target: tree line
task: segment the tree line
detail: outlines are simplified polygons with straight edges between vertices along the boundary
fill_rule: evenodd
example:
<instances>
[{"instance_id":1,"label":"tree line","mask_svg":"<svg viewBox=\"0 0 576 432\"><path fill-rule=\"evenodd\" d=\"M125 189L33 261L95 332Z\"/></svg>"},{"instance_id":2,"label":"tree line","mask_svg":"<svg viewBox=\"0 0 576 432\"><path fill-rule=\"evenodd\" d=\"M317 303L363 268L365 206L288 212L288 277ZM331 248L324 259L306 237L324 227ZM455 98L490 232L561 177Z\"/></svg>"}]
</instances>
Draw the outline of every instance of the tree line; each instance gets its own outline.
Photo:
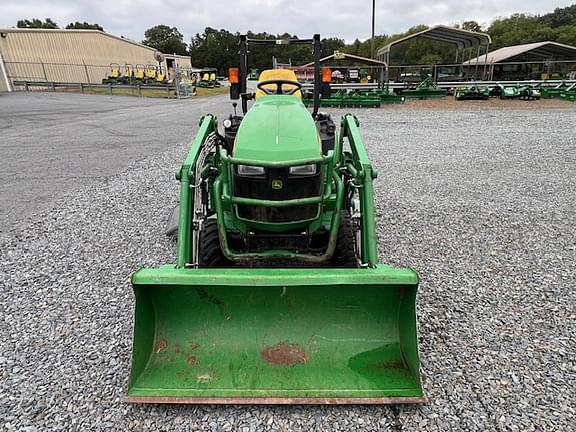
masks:
<instances>
[{"instance_id":1,"label":"tree line","mask_svg":"<svg viewBox=\"0 0 576 432\"><path fill-rule=\"evenodd\" d=\"M576 46L576 5L556 9L552 12L542 15L514 14L508 17L498 18L488 25L482 24L472 20L463 22L454 26L465 30L489 33L492 39L492 50L506 46L544 41L554 41L565 44ZM206 27L202 33L196 33L187 44L182 33L175 27L164 25L158 25L146 30L142 43L169 54L191 55L193 66L217 68L220 73L224 73L228 67L238 64L238 46L240 34L221 29ZM450 63L455 61L455 47L448 44L420 38L406 42L402 49L392 50L390 64L431 64ZM250 63L251 67L262 69L271 67L272 57L276 57L280 63L303 64L312 60L311 49L306 46L259 47L251 53ZM347 44L342 38L329 37L322 40L322 55L327 56L337 50L364 57L370 57L371 49L371 40L360 41L359 39ZM375 36L375 47L381 47L406 36L427 29L427 25L419 25L397 34ZM16 26L22 28L58 28L57 24L48 17L45 21L35 18L31 20L19 20ZM250 31L246 34L249 38L266 39L299 38L290 33L278 34L263 32L256 33ZM102 26L85 22L69 23L65 28L104 30Z\"/></svg>"},{"instance_id":2,"label":"tree line","mask_svg":"<svg viewBox=\"0 0 576 432\"><path fill-rule=\"evenodd\" d=\"M487 33L492 37L491 50L513 45L544 41L554 41L569 45L576 46L576 5L563 8L557 8L554 12L540 16L518 14L494 20L490 25L483 25L471 19L455 26L466 30ZM216 67L222 72L229 66L237 63L237 47L239 35L223 29L219 30L208 27L200 34L193 35L188 51L195 65ZM455 61L456 48L452 45L421 38L409 41L400 49L392 50L390 64L432 64L451 63ZM271 59L273 55L283 62L291 61L296 65L312 61L310 49L300 46L282 50L275 47L257 49L252 53L251 64L260 69L271 67ZM331 37L322 40L322 56L331 54L336 50L364 57L371 57L371 39L361 41L357 39L347 45L343 39ZM428 29L427 25L419 25L410 28L405 32L396 34L375 36L375 47L382 47L403 37ZM275 35L267 33L249 33L247 37L262 38L271 38L296 37L296 35ZM468 55L476 56L476 51Z\"/></svg>"},{"instance_id":3,"label":"tree line","mask_svg":"<svg viewBox=\"0 0 576 432\"><path fill-rule=\"evenodd\" d=\"M17 21L17 28L29 28L52 29L58 29L60 28L57 23L50 18L43 20L36 18L30 19L32 20L25 19ZM104 31L103 27L98 24L94 24L83 22L76 21L70 23L63 28L68 29L92 29L102 31Z\"/></svg>"}]
</instances>

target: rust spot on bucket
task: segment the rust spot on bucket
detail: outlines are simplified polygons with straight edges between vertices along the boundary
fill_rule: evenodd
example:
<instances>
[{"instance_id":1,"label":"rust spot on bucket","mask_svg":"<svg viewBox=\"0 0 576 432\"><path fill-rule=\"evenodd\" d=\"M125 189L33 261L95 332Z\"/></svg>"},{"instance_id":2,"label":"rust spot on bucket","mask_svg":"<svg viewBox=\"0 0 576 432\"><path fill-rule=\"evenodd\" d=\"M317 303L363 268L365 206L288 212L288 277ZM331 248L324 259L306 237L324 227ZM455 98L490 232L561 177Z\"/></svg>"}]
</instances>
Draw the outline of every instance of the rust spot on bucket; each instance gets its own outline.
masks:
<instances>
[{"instance_id":1,"label":"rust spot on bucket","mask_svg":"<svg viewBox=\"0 0 576 432\"><path fill-rule=\"evenodd\" d=\"M265 347L261 352L262 358L267 362L273 365L290 366L298 364L306 364L308 359L305 351L297 344L285 342L281 342L273 346Z\"/></svg>"},{"instance_id":2,"label":"rust spot on bucket","mask_svg":"<svg viewBox=\"0 0 576 432\"><path fill-rule=\"evenodd\" d=\"M175 344L173 348L173 352L176 353L181 353L181 350L179 344Z\"/></svg>"},{"instance_id":3,"label":"rust spot on bucket","mask_svg":"<svg viewBox=\"0 0 576 432\"><path fill-rule=\"evenodd\" d=\"M187 364L192 366L197 364L197 358L195 356L189 355L187 358Z\"/></svg>"},{"instance_id":4,"label":"rust spot on bucket","mask_svg":"<svg viewBox=\"0 0 576 432\"><path fill-rule=\"evenodd\" d=\"M156 354L158 354L167 348L168 344L166 340L167 339L161 339L157 341L156 344L155 348Z\"/></svg>"},{"instance_id":5,"label":"rust spot on bucket","mask_svg":"<svg viewBox=\"0 0 576 432\"><path fill-rule=\"evenodd\" d=\"M200 345L196 343L191 341L189 345L190 346L190 350L192 351L196 350L199 346Z\"/></svg>"}]
</instances>

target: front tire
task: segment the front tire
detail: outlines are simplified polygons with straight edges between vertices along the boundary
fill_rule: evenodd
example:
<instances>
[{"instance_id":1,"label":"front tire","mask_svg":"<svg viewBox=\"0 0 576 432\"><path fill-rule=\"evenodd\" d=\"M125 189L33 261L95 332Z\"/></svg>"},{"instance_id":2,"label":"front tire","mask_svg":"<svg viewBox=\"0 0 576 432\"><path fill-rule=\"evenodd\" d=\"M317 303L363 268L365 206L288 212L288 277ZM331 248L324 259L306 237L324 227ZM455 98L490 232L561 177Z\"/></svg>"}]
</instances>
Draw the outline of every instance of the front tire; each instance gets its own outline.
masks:
<instances>
[{"instance_id":1,"label":"front tire","mask_svg":"<svg viewBox=\"0 0 576 432\"><path fill-rule=\"evenodd\" d=\"M234 263L226 257L222 251L220 244L218 228L218 224L216 219L208 219L204 222L199 238L199 253L198 264L200 268L216 268L231 267Z\"/></svg>"},{"instance_id":2,"label":"front tire","mask_svg":"<svg viewBox=\"0 0 576 432\"><path fill-rule=\"evenodd\" d=\"M350 216L344 212L342 212L340 228L338 232L336 246L335 250L330 262L333 267L340 268L358 268L358 263L355 250L355 230Z\"/></svg>"}]
</instances>

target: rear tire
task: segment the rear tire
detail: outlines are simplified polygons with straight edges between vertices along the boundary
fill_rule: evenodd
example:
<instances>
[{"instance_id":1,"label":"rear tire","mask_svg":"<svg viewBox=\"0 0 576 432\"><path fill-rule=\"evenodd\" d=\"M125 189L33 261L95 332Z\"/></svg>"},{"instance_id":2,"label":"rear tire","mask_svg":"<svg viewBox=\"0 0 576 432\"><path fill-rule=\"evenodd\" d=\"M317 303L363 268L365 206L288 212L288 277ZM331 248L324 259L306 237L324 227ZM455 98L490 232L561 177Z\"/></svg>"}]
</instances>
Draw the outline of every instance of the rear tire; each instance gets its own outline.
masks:
<instances>
[{"instance_id":1,"label":"rear tire","mask_svg":"<svg viewBox=\"0 0 576 432\"><path fill-rule=\"evenodd\" d=\"M333 267L342 268L357 268L358 264L355 251L355 234L353 225L350 216L343 212L342 213L340 228L338 232L336 246L335 250L330 262Z\"/></svg>"},{"instance_id":2,"label":"rear tire","mask_svg":"<svg viewBox=\"0 0 576 432\"><path fill-rule=\"evenodd\" d=\"M234 263L224 255L220 246L218 227L217 219L208 219L204 222L199 238L199 267L204 268L214 268L231 267Z\"/></svg>"}]
</instances>

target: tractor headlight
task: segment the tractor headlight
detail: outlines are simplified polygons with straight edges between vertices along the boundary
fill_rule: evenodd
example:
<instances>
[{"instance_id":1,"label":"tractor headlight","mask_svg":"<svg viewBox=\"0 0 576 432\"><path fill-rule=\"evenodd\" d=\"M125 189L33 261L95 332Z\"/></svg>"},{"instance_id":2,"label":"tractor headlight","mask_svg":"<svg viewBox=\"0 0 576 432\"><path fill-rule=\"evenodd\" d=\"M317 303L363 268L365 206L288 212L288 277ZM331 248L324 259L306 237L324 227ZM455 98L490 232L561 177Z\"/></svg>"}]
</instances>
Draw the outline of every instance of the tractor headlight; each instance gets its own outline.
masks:
<instances>
[{"instance_id":1,"label":"tractor headlight","mask_svg":"<svg viewBox=\"0 0 576 432\"><path fill-rule=\"evenodd\" d=\"M289 168L289 173L290 175L299 176L311 176L316 174L317 172L317 165L315 164L308 164L310 165L306 165L294 166Z\"/></svg>"},{"instance_id":2,"label":"tractor headlight","mask_svg":"<svg viewBox=\"0 0 576 432\"><path fill-rule=\"evenodd\" d=\"M243 165L238 165L237 169L238 175L243 176L249 177L260 176L264 175L265 172L264 167L257 166Z\"/></svg>"}]
</instances>

